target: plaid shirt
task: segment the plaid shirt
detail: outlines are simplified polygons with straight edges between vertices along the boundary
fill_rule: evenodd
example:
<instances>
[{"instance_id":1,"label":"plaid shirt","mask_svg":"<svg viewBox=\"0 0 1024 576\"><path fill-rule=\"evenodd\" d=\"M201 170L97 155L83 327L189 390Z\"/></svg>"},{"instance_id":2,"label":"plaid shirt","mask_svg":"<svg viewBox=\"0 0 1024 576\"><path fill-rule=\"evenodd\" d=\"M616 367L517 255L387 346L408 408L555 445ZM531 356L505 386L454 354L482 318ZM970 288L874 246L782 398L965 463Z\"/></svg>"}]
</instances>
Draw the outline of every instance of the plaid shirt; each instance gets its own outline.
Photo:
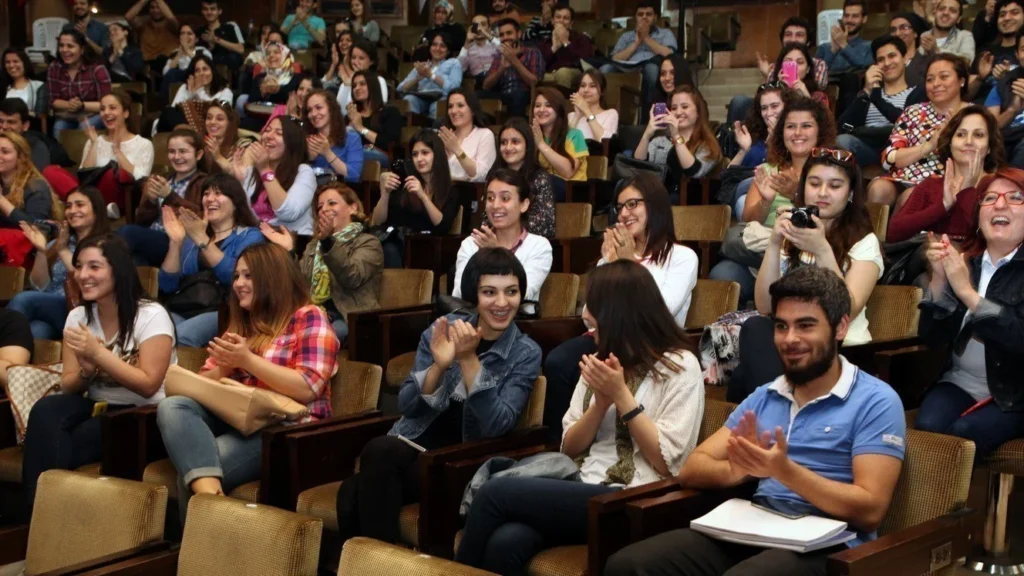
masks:
<instances>
[{"instance_id":1,"label":"plaid shirt","mask_svg":"<svg viewBox=\"0 0 1024 576\"><path fill-rule=\"evenodd\" d=\"M509 66L499 79L498 86L501 94L509 94L517 92L530 92L530 88L522 78L514 66ZM539 80L543 78L545 67L544 61L540 51L536 48L524 46L520 59L524 66L534 74ZM490 74L499 69L503 57L500 52L495 57L488 72Z\"/></svg>"},{"instance_id":2,"label":"plaid shirt","mask_svg":"<svg viewBox=\"0 0 1024 576\"><path fill-rule=\"evenodd\" d=\"M337 360L340 344L325 311L314 305L307 305L294 313L288 325L276 339L260 354L263 358L277 365L285 366L300 374L317 396L309 405L310 417L302 421L321 420L332 416L330 383L338 368ZM235 370L229 377L243 384L273 390L266 383L241 370ZM214 357L209 357L201 371L211 370L218 366Z\"/></svg>"},{"instance_id":3,"label":"plaid shirt","mask_svg":"<svg viewBox=\"0 0 1024 576\"><path fill-rule=\"evenodd\" d=\"M49 103L51 108L55 100L70 100L76 97L83 102L91 102L98 101L111 91L111 81L109 73L105 67L98 64L81 66L78 73L74 79L70 77L65 66L59 61L54 61L47 69L47 81L49 89Z\"/></svg>"}]
</instances>

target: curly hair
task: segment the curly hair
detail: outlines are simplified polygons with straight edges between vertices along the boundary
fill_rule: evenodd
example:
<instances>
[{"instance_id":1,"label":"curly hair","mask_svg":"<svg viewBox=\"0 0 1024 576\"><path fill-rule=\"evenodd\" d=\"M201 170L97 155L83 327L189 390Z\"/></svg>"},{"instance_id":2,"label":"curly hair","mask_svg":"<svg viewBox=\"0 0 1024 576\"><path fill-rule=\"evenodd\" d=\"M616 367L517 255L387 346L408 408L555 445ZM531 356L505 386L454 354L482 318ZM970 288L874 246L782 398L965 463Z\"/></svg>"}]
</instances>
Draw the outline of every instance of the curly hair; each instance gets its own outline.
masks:
<instances>
[{"instance_id":1,"label":"curly hair","mask_svg":"<svg viewBox=\"0 0 1024 576\"><path fill-rule=\"evenodd\" d=\"M307 132L311 135L317 134L317 130L308 119L308 108L310 99L316 96L323 98L329 114L329 120L328 145L334 147L343 147L346 141L347 131L344 118L342 115L340 107L335 97L328 92L322 89L315 89L306 96L306 103L301 112L302 119L305 124Z\"/></svg>"},{"instance_id":2,"label":"curly hair","mask_svg":"<svg viewBox=\"0 0 1024 576\"><path fill-rule=\"evenodd\" d=\"M784 83L778 82L761 85L755 94L752 106L748 111L747 116L743 123L749 131L753 141L766 140L769 134L769 130L761 112L761 101L764 95L770 93L778 93L784 105L793 97L793 91L787 88Z\"/></svg>"},{"instance_id":3,"label":"curly hair","mask_svg":"<svg viewBox=\"0 0 1024 576\"><path fill-rule=\"evenodd\" d=\"M807 71L804 77L799 79L804 83L809 93L813 93L822 89L817 83L814 72L814 58L810 49L807 45L791 42L784 45L780 51L775 64L775 70L781 72L782 68L782 64L786 56L794 50L801 52L804 57L807 64Z\"/></svg>"},{"instance_id":4,"label":"curly hair","mask_svg":"<svg viewBox=\"0 0 1024 576\"><path fill-rule=\"evenodd\" d=\"M808 112L813 116L818 128L818 137L813 146L834 146L836 137L836 129L832 114L816 101L802 96L795 96L786 102L777 124L777 128L770 136L768 142L767 162L780 168L792 164L791 154L785 145L784 128L789 114L797 112Z\"/></svg>"},{"instance_id":5,"label":"curly hair","mask_svg":"<svg viewBox=\"0 0 1024 576\"><path fill-rule=\"evenodd\" d=\"M1005 165L1005 151L1003 139L995 117L983 106L972 104L962 109L951 118L939 136L936 151L943 165L952 156L951 145L952 139L959 127L968 116L978 115L982 117L985 123L988 136L988 152L984 158L983 170L988 174Z\"/></svg>"}]
</instances>

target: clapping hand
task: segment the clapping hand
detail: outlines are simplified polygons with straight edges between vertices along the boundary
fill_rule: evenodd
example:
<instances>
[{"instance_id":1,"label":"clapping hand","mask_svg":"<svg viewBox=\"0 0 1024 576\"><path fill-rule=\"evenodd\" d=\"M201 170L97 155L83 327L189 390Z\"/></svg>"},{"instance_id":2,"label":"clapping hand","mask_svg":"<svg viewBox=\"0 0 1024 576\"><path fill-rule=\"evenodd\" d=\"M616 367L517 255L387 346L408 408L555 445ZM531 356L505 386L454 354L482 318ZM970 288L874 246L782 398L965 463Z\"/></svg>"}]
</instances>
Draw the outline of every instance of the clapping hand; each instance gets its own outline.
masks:
<instances>
[{"instance_id":1,"label":"clapping hand","mask_svg":"<svg viewBox=\"0 0 1024 576\"><path fill-rule=\"evenodd\" d=\"M349 102L346 108L347 116L352 126L357 132L362 130L364 128L363 119L358 110L358 105L354 102Z\"/></svg>"},{"instance_id":2,"label":"clapping hand","mask_svg":"<svg viewBox=\"0 0 1024 576\"><path fill-rule=\"evenodd\" d=\"M322 154L326 150L330 148L327 140L322 134L315 134L307 137L306 141L307 145L308 156L310 160L314 160Z\"/></svg>"},{"instance_id":3,"label":"clapping hand","mask_svg":"<svg viewBox=\"0 0 1024 576\"><path fill-rule=\"evenodd\" d=\"M95 146L99 138L98 134L95 128L89 121L87 117L82 117L80 120L81 129L85 132L87 137L91 143Z\"/></svg>"},{"instance_id":4,"label":"clapping hand","mask_svg":"<svg viewBox=\"0 0 1024 576\"><path fill-rule=\"evenodd\" d=\"M769 203L773 201L777 193L773 187L771 177L765 164L761 164L754 170L754 184L756 184L763 201Z\"/></svg>"},{"instance_id":5,"label":"clapping hand","mask_svg":"<svg viewBox=\"0 0 1024 576\"><path fill-rule=\"evenodd\" d=\"M418 75L422 78L430 78L431 74L431 67L430 63L424 62L418 62L414 64L415 71L416 70Z\"/></svg>"},{"instance_id":6,"label":"clapping hand","mask_svg":"<svg viewBox=\"0 0 1024 576\"><path fill-rule=\"evenodd\" d=\"M475 229L471 231L471 236L479 248L491 248L498 247L498 240L492 228L486 225L481 225L480 229Z\"/></svg>"},{"instance_id":7,"label":"clapping hand","mask_svg":"<svg viewBox=\"0 0 1024 576\"><path fill-rule=\"evenodd\" d=\"M1010 70L1009 64L1003 62L998 63L1000 64L995 64L992 70L992 75L996 80L1001 80L1005 73Z\"/></svg>"},{"instance_id":8,"label":"clapping hand","mask_svg":"<svg viewBox=\"0 0 1024 576\"><path fill-rule=\"evenodd\" d=\"M170 186L167 179L159 175L153 174L148 178L145 189L146 195L154 202L156 202L158 198L166 198L171 192Z\"/></svg>"},{"instance_id":9,"label":"clapping hand","mask_svg":"<svg viewBox=\"0 0 1024 576\"><path fill-rule=\"evenodd\" d=\"M449 337L449 324L446 317L441 317L436 320L433 326L430 342L430 350L433 357L434 363L440 370L445 370L454 363L456 351L454 343Z\"/></svg>"},{"instance_id":10,"label":"clapping hand","mask_svg":"<svg viewBox=\"0 0 1024 576\"><path fill-rule=\"evenodd\" d=\"M920 46L927 55L936 52L937 42L933 33L929 30L924 33L920 36Z\"/></svg>"},{"instance_id":11,"label":"clapping hand","mask_svg":"<svg viewBox=\"0 0 1024 576\"><path fill-rule=\"evenodd\" d=\"M214 358L219 366L229 369L245 369L253 354L248 347L246 338L234 333L228 332L220 337L215 337L209 344L207 349L210 356Z\"/></svg>"},{"instance_id":12,"label":"clapping hand","mask_svg":"<svg viewBox=\"0 0 1024 576\"><path fill-rule=\"evenodd\" d=\"M454 131L442 125L438 132L439 137L443 143L448 154L457 156L462 153L462 148L458 138Z\"/></svg>"},{"instance_id":13,"label":"clapping hand","mask_svg":"<svg viewBox=\"0 0 1024 576\"><path fill-rule=\"evenodd\" d=\"M755 54L756 59L758 68L763 76L767 78L772 65L772 62L761 52L757 51Z\"/></svg>"},{"instance_id":14,"label":"clapping hand","mask_svg":"<svg viewBox=\"0 0 1024 576\"><path fill-rule=\"evenodd\" d=\"M277 79L271 76L266 76L260 86L261 94L264 96L275 94L280 90L280 85Z\"/></svg>"},{"instance_id":15,"label":"clapping hand","mask_svg":"<svg viewBox=\"0 0 1024 576\"><path fill-rule=\"evenodd\" d=\"M578 114L585 118L590 116L592 112L589 105L578 91L569 96L571 104L575 107Z\"/></svg>"},{"instance_id":16,"label":"clapping hand","mask_svg":"<svg viewBox=\"0 0 1024 576\"><path fill-rule=\"evenodd\" d=\"M788 443L782 426L777 426L774 431L775 444L771 443L773 432L765 431L758 435L756 417L749 411L741 417L740 423L728 440L727 453L732 471L759 478L777 477L788 463Z\"/></svg>"},{"instance_id":17,"label":"clapping hand","mask_svg":"<svg viewBox=\"0 0 1024 576\"><path fill-rule=\"evenodd\" d=\"M454 348L455 360L463 360L471 356L475 355L482 336L482 329L474 326L468 322L459 319L449 325L448 334Z\"/></svg>"},{"instance_id":18,"label":"clapping hand","mask_svg":"<svg viewBox=\"0 0 1024 576\"><path fill-rule=\"evenodd\" d=\"M63 341L64 345L71 349L80 360L83 359L93 365L100 351L104 349L103 343L97 337L91 333L85 325L80 324L77 326L71 326L64 329L63 336Z\"/></svg>"},{"instance_id":19,"label":"clapping hand","mask_svg":"<svg viewBox=\"0 0 1024 576\"><path fill-rule=\"evenodd\" d=\"M583 355L579 364L582 379L589 388L594 392L595 396L600 396L614 403L616 399L622 399L625 394L630 394L626 384L624 370L616 356L612 354L604 360L599 359L596 354Z\"/></svg>"},{"instance_id":20,"label":"clapping hand","mask_svg":"<svg viewBox=\"0 0 1024 576\"><path fill-rule=\"evenodd\" d=\"M259 226L260 231L267 240L285 249L290 252L294 249L294 239L288 231L282 228L277 228L264 221Z\"/></svg>"},{"instance_id":21,"label":"clapping hand","mask_svg":"<svg viewBox=\"0 0 1024 576\"><path fill-rule=\"evenodd\" d=\"M744 152L748 152L753 143L752 136L746 126L744 126L740 121L735 121L733 126L735 139L738 147Z\"/></svg>"},{"instance_id":22,"label":"clapping hand","mask_svg":"<svg viewBox=\"0 0 1024 576\"><path fill-rule=\"evenodd\" d=\"M632 260L636 260L636 247L635 240L623 224L619 223L605 230L604 235L604 242L602 248L602 255L605 256L606 249L610 252L605 259L609 262L620 259Z\"/></svg>"},{"instance_id":23,"label":"clapping hand","mask_svg":"<svg viewBox=\"0 0 1024 576\"><path fill-rule=\"evenodd\" d=\"M946 211L950 210L956 202L956 198L959 192L963 189L964 181L964 175L958 173L955 161L951 158L947 158L943 181L943 196L942 201Z\"/></svg>"},{"instance_id":24,"label":"clapping hand","mask_svg":"<svg viewBox=\"0 0 1024 576\"><path fill-rule=\"evenodd\" d=\"M798 184L797 180L788 173L779 171L768 176L770 186L776 192L790 199L795 198Z\"/></svg>"},{"instance_id":25,"label":"clapping hand","mask_svg":"<svg viewBox=\"0 0 1024 576\"><path fill-rule=\"evenodd\" d=\"M991 52L985 51L978 58L978 64L977 68L979 77L986 78L993 72L993 68L995 57Z\"/></svg>"},{"instance_id":26,"label":"clapping hand","mask_svg":"<svg viewBox=\"0 0 1024 576\"><path fill-rule=\"evenodd\" d=\"M535 141L539 149L545 142L546 144L546 140L538 119L534 117L531 123L531 130Z\"/></svg>"},{"instance_id":27,"label":"clapping hand","mask_svg":"<svg viewBox=\"0 0 1024 576\"><path fill-rule=\"evenodd\" d=\"M842 23L838 23L832 27L830 32L832 47L834 52L846 47L848 42L848 33Z\"/></svg>"},{"instance_id":28,"label":"clapping hand","mask_svg":"<svg viewBox=\"0 0 1024 576\"><path fill-rule=\"evenodd\" d=\"M947 236L943 234L941 238L937 238L932 232L928 232L925 255L928 261L932 276L930 284L932 289L933 295L937 297L941 292L940 287L944 288L946 281L945 269L943 265L943 261L947 256L950 244Z\"/></svg>"},{"instance_id":29,"label":"clapping hand","mask_svg":"<svg viewBox=\"0 0 1024 576\"><path fill-rule=\"evenodd\" d=\"M1012 104L1016 110L1020 110L1024 109L1024 78L1017 78L1011 85L1011 92L1013 95L1013 100Z\"/></svg>"},{"instance_id":30,"label":"clapping hand","mask_svg":"<svg viewBox=\"0 0 1024 576\"><path fill-rule=\"evenodd\" d=\"M63 251L68 249L69 238L70 234L70 226L67 220L63 220L60 224L55 242L54 248L59 252Z\"/></svg>"},{"instance_id":31,"label":"clapping hand","mask_svg":"<svg viewBox=\"0 0 1024 576\"><path fill-rule=\"evenodd\" d=\"M178 245L182 243L186 235L185 229L172 207L164 205L161 210L162 214L162 223L164 230L168 237L171 243Z\"/></svg>"},{"instance_id":32,"label":"clapping hand","mask_svg":"<svg viewBox=\"0 0 1024 576\"><path fill-rule=\"evenodd\" d=\"M257 170L261 172L266 171L269 167L269 157L265 147L258 141L252 143L246 150L247 154L248 154Z\"/></svg>"},{"instance_id":33,"label":"clapping hand","mask_svg":"<svg viewBox=\"0 0 1024 576\"><path fill-rule=\"evenodd\" d=\"M965 294L972 290L970 278L970 273L964 257L949 240L948 236L943 233L942 240L946 247L945 254L941 261L946 279L956 295L962 300L965 300Z\"/></svg>"},{"instance_id":34,"label":"clapping hand","mask_svg":"<svg viewBox=\"0 0 1024 576\"><path fill-rule=\"evenodd\" d=\"M24 221L20 221L18 224L26 238L35 249L39 251L45 251L47 243L47 239L41 230L36 226Z\"/></svg>"},{"instance_id":35,"label":"clapping hand","mask_svg":"<svg viewBox=\"0 0 1024 576\"><path fill-rule=\"evenodd\" d=\"M204 219L202 219L191 210L187 208L180 208L178 215L179 220L184 229L187 236L196 244L201 244L211 241L207 234L208 222Z\"/></svg>"}]
</instances>

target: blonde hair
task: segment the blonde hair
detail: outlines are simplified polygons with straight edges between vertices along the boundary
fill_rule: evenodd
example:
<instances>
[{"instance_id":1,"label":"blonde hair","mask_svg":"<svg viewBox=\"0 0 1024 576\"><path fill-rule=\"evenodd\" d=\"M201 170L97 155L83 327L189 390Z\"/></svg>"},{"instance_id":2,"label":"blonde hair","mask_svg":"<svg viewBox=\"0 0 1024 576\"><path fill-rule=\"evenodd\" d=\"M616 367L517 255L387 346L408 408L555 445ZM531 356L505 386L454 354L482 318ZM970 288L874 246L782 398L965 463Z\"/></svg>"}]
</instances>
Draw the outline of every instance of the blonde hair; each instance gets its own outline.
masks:
<instances>
[{"instance_id":1,"label":"blonde hair","mask_svg":"<svg viewBox=\"0 0 1024 576\"><path fill-rule=\"evenodd\" d=\"M51 199L51 215L53 219L59 221L63 220L64 204L54 192L45 179L32 162L30 145L24 137L17 133L3 130L0 134L0 139L6 139L14 146L17 156L16 173L11 186L5 195L8 200L16 207L22 208L24 204L24 194L26 186L33 180L38 179L43 181L50 193Z\"/></svg>"}]
</instances>

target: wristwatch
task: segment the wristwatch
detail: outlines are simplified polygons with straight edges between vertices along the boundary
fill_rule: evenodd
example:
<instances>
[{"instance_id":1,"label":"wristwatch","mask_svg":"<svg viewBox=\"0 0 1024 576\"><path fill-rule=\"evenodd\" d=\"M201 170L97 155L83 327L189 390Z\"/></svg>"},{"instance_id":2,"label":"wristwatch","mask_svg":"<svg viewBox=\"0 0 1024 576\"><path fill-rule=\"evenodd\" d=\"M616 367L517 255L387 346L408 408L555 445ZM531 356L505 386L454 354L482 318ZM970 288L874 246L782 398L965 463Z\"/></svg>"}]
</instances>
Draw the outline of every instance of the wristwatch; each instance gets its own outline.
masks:
<instances>
[{"instance_id":1,"label":"wristwatch","mask_svg":"<svg viewBox=\"0 0 1024 576\"><path fill-rule=\"evenodd\" d=\"M261 180L265 183L273 182L276 178L276 174L272 171L269 170L260 174Z\"/></svg>"},{"instance_id":2,"label":"wristwatch","mask_svg":"<svg viewBox=\"0 0 1024 576\"><path fill-rule=\"evenodd\" d=\"M593 121L596 119L596 115L592 114L590 114L587 118L588 122Z\"/></svg>"},{"instance_id":3,"label":"wristwatch","mask_svg":"<svg viewBox=\"0 0 1024 576\"><path fill-rule=\"evenodd\" d=\"M679 136L673 140L674 145L685 145L686 141L682 136Z\"/></svg>"},{"instance_id":4,"label":"wristwatch","mask_svg":"<svg viewBox=\"0 0 1024 576\"><path fill-rule=\"evenodd\" d=\"M199 252L203 252L207 249L209 245L209 241L206 242L201 244L197 245Z\"/></svg>"},{"instance_id":5,"label":"wristwatch","mask_svg":"<svg viewBox=\"0 0 1024 576\"><path fill-rule=\"evenodd\" d=\"M364 127L364 128L359 131L360 135L365 137L366 136L367 136L370 131L369 129Z\"/></svg>"},{"instance_id":6,"label":"wristwatch","mask_svg":"<svg viewBox=\"0 0 1024 576\"><path fill-rule=\"evenodd\" d=\"M463 160L466 159L468 155L467 154L465 151L461 151L457 156L458 161L459 160Z\"/></svg>"}]
</instances>

